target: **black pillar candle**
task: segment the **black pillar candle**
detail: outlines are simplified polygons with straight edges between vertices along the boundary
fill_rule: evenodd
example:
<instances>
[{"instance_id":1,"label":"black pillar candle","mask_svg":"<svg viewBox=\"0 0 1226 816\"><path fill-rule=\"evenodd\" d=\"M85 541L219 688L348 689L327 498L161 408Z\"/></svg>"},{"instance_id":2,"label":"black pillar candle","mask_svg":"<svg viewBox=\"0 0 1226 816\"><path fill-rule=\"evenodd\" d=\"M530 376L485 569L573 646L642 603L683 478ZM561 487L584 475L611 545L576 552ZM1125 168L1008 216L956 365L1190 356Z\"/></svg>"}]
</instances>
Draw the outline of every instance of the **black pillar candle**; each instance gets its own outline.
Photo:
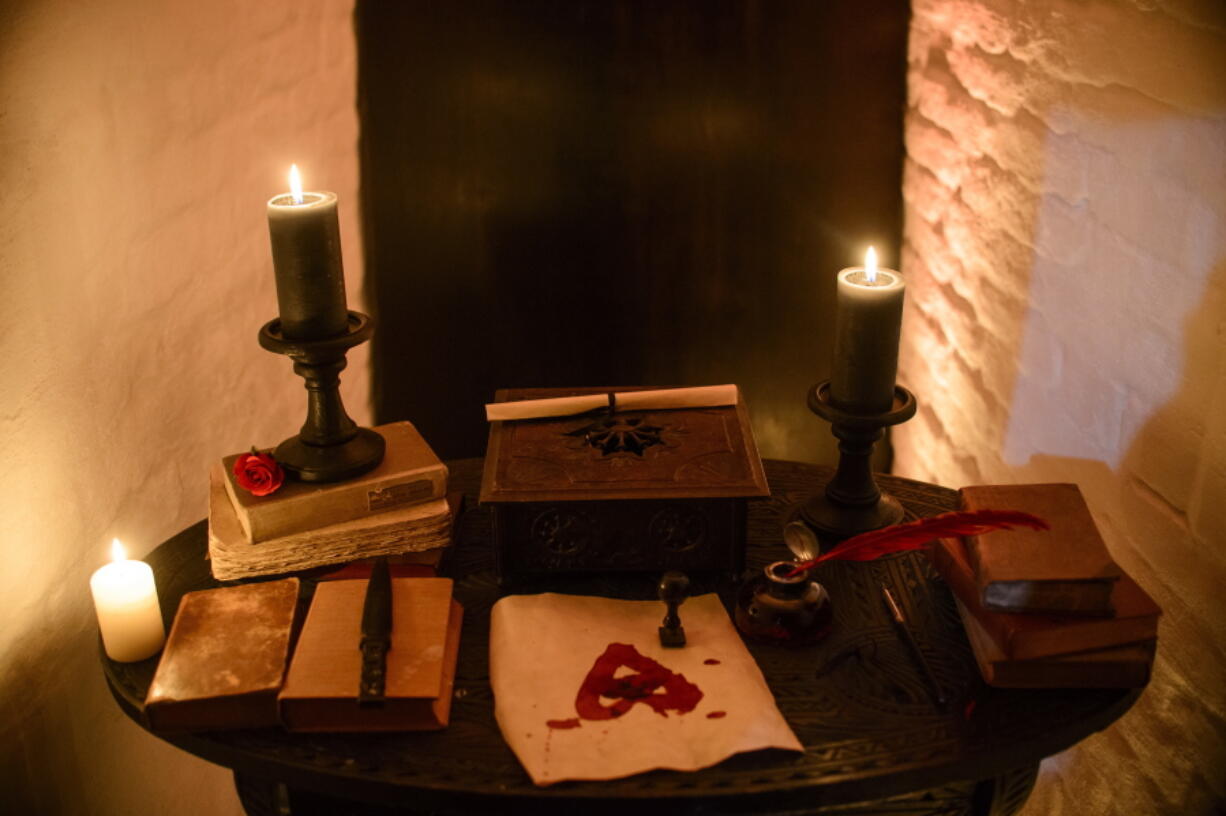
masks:
<instances>
[{"instance_id":1,"label":"black pillar candle","mask_svg":"<svg viewBox=\"0 0 1226 816\"><path fill-rule=\"evenodd\" d=\"M838 308L835 327L835 352L830 394L833 403L844 409L864 413L880 413L890 411L895 399L895 386L905 283L898 271L877 268L875 251L869 247L865 267L853 267L839 271L837 287Z\"/></svg>"},{"instance_id":2,"label":"black pillar candle","mask_svg":"<svg viewBox=\"0 0 1226 816\"><path fill-rule=\"evenodd\" d=\"M330 192L304 192L297 201L295 193L278 195L268 202L267 210L282 335L290 341L308 341L338 336L348 331L348 313L343 274L336 195Z\"/></svg>"}]
</instances>

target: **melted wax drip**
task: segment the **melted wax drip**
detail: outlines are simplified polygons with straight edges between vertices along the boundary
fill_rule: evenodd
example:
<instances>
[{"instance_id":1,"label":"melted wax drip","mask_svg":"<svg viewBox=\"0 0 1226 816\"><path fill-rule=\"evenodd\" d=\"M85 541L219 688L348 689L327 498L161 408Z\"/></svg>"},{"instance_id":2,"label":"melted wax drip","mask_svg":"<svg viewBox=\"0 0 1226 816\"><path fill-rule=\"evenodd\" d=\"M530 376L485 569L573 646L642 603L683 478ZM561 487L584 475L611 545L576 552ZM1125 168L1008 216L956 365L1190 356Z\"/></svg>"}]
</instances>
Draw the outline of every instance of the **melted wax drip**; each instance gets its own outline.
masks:
<instances>
[{"instance_id":1,"label":"melted wax drip","mask_svg":"<svg viewBox=\"0 0 1226 816\"><path fill-rule=\"evenodd\" d=\"M719 710L709 712L706 716L710 719L720 719L726 717L727 713L726 711Z\"/></svg>"},{"instance_id":2,"label":"melted wax drip","mask_svg":"<svg viewBox=\"0 0 1226 816\"><path fill-rule=\"evenodd\" d=\"M704 660L704 665L718 665L722 662L720 660L712 658L707 658L709 659Z\"/></svg>"},{"instance_id":3,"label":"melted wax drip","mask_svg":"<svg viewBox=\"0 0 1226 816\"><path fill-rule=\"evenodd\" d=\"M633 645L612 642L597 659L582 683L575 700L575 709L580 718L586 720L605 720L620 717L637 703L645 704L665 718L670 710L682 714L692 711L704 696L702 691L682 675L674 672L652 659L640 654ZM578 719L546 721L550 728L574 728L579 724ZM623 666L637 672L618 678L613 675ZM602 704L601 697L612 698L614 702L607 706Z\"/></svg>"}]
</instances>

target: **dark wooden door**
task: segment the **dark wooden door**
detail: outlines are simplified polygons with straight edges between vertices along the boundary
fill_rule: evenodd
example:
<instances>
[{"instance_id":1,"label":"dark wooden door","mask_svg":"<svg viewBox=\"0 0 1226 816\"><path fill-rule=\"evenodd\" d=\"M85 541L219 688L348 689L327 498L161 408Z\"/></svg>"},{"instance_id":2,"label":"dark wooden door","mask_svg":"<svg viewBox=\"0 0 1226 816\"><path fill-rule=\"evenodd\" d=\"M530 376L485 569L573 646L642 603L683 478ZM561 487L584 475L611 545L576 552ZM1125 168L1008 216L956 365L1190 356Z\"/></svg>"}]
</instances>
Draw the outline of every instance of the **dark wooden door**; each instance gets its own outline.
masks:
<instances>
[{"instance_id":1,"label":"dark wooden door","mask_svg":"<svg viewBox=\"0 0 1226 816\"><path fill-rule=\"evenodd\" d=\"M896 261L899 245L907 3L903 0L745 2L738 0L449 0L445 2L358 2L363 198L368 290L379 325L373 349L377 420L412 419L443 456L477 455L485 449L482 406L498 387L738 382L746 391L763 455L824 461L834 458L829 428L805 409L805 389L829 373L835 275L875 243L885 262Z\"/></svg>"}]
</instances>

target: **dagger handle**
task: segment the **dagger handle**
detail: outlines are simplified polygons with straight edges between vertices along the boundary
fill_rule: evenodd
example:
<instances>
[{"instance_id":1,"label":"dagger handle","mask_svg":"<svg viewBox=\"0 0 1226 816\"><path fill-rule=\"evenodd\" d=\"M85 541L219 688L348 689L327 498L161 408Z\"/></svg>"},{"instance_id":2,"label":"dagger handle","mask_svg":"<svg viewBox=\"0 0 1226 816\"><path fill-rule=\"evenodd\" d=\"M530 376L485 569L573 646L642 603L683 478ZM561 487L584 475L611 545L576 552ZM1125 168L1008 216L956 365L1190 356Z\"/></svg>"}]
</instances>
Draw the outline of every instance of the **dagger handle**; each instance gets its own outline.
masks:
<instances>
[{"instance_id":1,"label":"dagger handle","mask_svg":"<svg viewBox=\"0 0 1226 816\"><path fill-rule=\"evenodd\" d=\"M360 647L362 654L362 663L358 696L359 705L366 706L383 705L385 694L386 666L386 655L391 646L392 616L392 590L388 564L386 557L377 559L373 566L364 601Z\"/></svg>"}]
</instances>

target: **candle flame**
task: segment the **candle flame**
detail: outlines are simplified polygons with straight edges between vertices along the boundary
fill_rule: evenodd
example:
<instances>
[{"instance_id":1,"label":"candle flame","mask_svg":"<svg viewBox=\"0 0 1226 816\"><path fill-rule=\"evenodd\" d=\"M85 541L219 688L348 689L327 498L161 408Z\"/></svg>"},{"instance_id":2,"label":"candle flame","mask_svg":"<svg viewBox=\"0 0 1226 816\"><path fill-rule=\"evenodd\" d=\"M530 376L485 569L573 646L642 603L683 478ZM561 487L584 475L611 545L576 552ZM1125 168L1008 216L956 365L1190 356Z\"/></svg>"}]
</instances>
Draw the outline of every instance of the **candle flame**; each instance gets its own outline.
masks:
<instances>
[{"instance_id":1,"label":"candle flame","mask_svg":"<svg viewBox=\"0 0 1226 816\"><path fill-rule=\"evenodd\" d=\"M865 261L865 273L869 283L875 283L877 276L877 256L874 248L871 246L866 250Z\"/></svg>"},{"instance_id":2,"label":"candle flame","mask_svg":"<svg viewBox=\"0 0 1226 816\"><path fill-rule=\"evenodd\" d=\"M301 178L296 164L291 164L289 175L289 181L292 197L295 204L300 204L304 203Z\"/></svg>"},{"instance_id":3,"label":"candle flame","mask_svg":"<svg viewBox=\"0 0 1226 816\"><path fill-rule=\"evenodd\" d=\"M126 560L126 551L118 538L113 538L111 551L113 561L121 561Z\"/></svg>"}]
</instances>

